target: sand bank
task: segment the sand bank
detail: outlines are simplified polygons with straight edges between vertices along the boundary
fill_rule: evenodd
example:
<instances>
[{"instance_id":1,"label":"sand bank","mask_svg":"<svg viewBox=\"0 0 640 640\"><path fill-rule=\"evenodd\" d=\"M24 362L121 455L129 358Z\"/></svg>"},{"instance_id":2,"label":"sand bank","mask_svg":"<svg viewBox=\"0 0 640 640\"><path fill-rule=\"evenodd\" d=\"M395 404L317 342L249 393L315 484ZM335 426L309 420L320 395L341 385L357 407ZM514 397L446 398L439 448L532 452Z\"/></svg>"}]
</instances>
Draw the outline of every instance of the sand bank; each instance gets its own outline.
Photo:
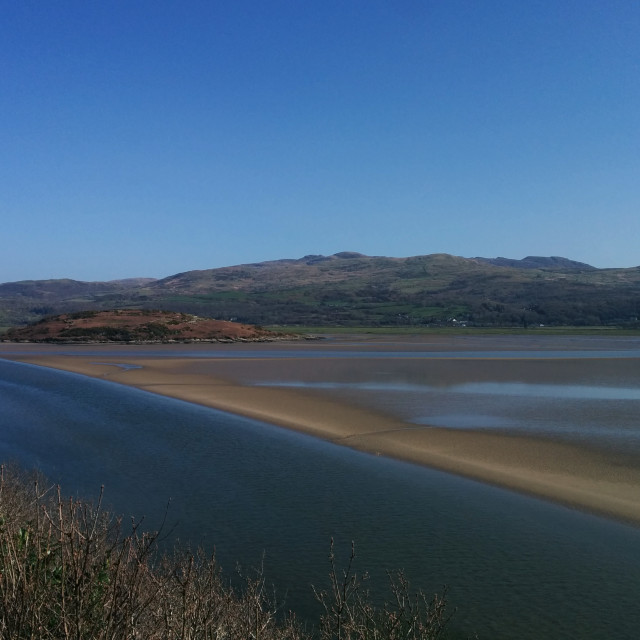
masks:
<instances>
[{"instance_id":1,"label":"sand bank","mask_svg":"<svg viewBox=\"0 0 640 640\"><path fill-rule=\"evenodd\" d=\"M296 430L374 454L391 456L530 494L602 515L640 524L640 467L635 460L621 458L609 453L565 443L513 434L427 427L419 428L388 412L371 409L343 395L338 399L327 391L254 385L256 378L263 383L282 379L284 370L302 379L316 375L323 368L347 379L355 366L372 366L371 362L337 361L332 359L298 358L293 362L285 358L187 358L167 352L166 356L140 357L138 348L134 356L110 355L106 348L100 355L80 355L79 350L70 355L37 353L8 354L7 358L108 380L164 395L242 415ZM438 376L457 376L451 364L442 363ZM410 369L417 364L404 361L401 366ZM581 367L580 363L564 363L566 367ZM140 368L123 368L123 364Z\"/></svg>"}]
</instances>

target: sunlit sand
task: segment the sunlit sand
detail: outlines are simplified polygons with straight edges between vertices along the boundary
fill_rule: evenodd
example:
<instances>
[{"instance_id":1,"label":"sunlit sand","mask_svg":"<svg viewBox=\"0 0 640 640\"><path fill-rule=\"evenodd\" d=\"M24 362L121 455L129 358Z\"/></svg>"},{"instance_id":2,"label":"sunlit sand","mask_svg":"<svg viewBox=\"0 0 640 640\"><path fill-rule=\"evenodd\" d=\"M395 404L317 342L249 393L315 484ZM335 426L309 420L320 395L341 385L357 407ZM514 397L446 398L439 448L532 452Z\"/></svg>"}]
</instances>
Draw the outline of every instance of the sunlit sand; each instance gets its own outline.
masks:
<instances>
[{"instance_id":1,"label":"sunlit sand","mask_svg":"<svg viewBox=\"0 0 640 640\"><path fill-rule=\"evenodd\" d=\"M375 360L322 358L252 358L183 357L184 349L153 347L154 356L140 357L145 348L136 346L134 356L122 355L123 348L100 346L100 356L83 354L83 348L74 347L61 354L62 348L37 345L20 345L19 354L11 345L1 345L0 356L99 378L245 416L306 433L376 455L385 455L458 474L558 502L602 515L640 524L640 463L631 457L620 458L611 452L506 431L501 433L478 430L419 427L390 412L372 409L343 393L337 399L330 389L268 386L282 380L285 373L302 378L317 378L320 372L333 373L345 380L356 376L358 367L371 367ZM455 369L442 360L438 375L450 380L455 378ZM384 366L401 367L402 358L386 357ZM488 361L484 364L495 378L499 366ZM267 347L271 349L301 349L298 344ZM558 376L563 375L563 368L582 366L561 361ZM389 350L383 344L367 344L367 349ZM620 366L619 361L603 360L602 366ZM316 352L329 351L328 345L313 345ZM242 350L250 350L254 345L243 345ZM637 366L636 360L626 366Z\"/></svg>"}]
</instances>

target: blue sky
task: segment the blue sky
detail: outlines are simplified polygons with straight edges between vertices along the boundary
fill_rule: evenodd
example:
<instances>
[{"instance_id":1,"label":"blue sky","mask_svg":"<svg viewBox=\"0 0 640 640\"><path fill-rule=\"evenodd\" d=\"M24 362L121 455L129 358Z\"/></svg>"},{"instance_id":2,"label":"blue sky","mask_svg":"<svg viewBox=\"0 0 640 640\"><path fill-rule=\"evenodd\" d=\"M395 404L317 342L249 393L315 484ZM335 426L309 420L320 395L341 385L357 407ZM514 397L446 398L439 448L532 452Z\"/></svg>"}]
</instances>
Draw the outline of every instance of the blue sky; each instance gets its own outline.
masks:
<instances>
[{"instance_id":1,"label":"blue sky","mask_svg":"<svg viewBox=\"0 0 640 640\"><path fill-rule=\"evenodd\" d=\"M405 256L444 252L467 257L559 255L603 267L640 266L640 4L634 0L295 0L172 1L22 0L0 2L0 282L67 277L87 281L139 276L162 277L181 271L350 250L372 255Z\"/></svg>"}]
</instances>

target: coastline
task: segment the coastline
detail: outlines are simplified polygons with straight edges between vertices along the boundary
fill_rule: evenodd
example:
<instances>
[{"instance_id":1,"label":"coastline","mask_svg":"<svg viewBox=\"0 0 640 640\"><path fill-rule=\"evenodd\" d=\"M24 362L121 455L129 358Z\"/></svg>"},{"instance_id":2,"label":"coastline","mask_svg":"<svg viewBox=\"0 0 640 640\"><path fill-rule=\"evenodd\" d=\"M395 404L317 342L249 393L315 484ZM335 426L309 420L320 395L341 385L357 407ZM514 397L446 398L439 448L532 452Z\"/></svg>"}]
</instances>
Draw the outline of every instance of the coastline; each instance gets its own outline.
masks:
<instances>
[{"instance_id":1,"label":"coastline","mask_svg":"<svg viewBox=\"0 0 640 640\"><path fill-rule=\"evenodd\" d=\"M247 370L258 371L265 380L277 381L283 368L292 366L285 359L185 357L170 351L161 356L112 355L107 347L100 355L41 353L0 353L6 359L67 371L106 380L232 413L301 432L376 455L383 455L438 469L640 526L640 468L606 453L562 442L508 433L483 432L469 429L421 428L390 413L361 406L357 401L300 387L278 387L248 383ZM295 364L302 371L310 367L333 367L336 363L328 359L321 361L299 359ZM124 368L123 364L140 368Z\"/></svg>"}]
</instances>

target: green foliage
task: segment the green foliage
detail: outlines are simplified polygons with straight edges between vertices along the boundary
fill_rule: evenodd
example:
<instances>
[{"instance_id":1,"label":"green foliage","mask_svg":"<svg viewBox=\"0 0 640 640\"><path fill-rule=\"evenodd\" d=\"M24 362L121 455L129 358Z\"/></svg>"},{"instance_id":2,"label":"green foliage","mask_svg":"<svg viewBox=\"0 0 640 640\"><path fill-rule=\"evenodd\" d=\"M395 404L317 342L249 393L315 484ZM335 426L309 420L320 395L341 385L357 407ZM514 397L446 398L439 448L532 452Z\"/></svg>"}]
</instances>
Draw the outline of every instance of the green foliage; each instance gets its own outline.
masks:
<instances>
[{"instance_id":1,"label":"green foliage","mask_svg":"<svg viewBox=\"0 0 640 640\"><path fill-rule=\"evenodd\" d=\"M50 315L87 309L137 308L164 309L223 319L233 318L251 324L358 326L446 326L452 317L474 326L494 327L592 325L640 328L640 269L598 269L557 258L529 258L523 261L468 259L442 254L404 258L369 257L358 254L343 253L332 256L308 256L299 260L283 260L250 265L181 273L153 284L83 283L66 280L0 284L0 323L8 325L35 321L45 314Z\"/></svg>"},{"instance_id":2,"label":"green foliage","mask_svg":"<svg viewBox=\"0 0 640 640\"><path fill-rule=\"evenodd\" d=\"M110 341L129 342L135 339L135 335L129 330L117 327L107 326L97 326L95 327L78 327L67 329L60 331L59 336L61 338L71 339L76 338L86 340L92 340L101 341L106 340Z\"/></svg>"},{"instance_id":3,"label":"green foliage","mask_svg":"<svg viewBox=\"0 0 640 640\"><path fill-rule=\"evenodd\" d=\"M75 312L69 315L69 319L82 319L93 318L98 314L98 310L85 310L81 311Z\"/></svg>"},{"instance_id":4,"label":"green foliage","mask_svg":"<svg viewBox=\"0 0 640 640\"><path fill-rule=\"evenodd\" d=\"M154 322L150 322L141 327L140 332L141 334L146 336L150 339L159 339L166 338L172 331L165 325L160 323Z\"/></svg>"}]
</instances>

